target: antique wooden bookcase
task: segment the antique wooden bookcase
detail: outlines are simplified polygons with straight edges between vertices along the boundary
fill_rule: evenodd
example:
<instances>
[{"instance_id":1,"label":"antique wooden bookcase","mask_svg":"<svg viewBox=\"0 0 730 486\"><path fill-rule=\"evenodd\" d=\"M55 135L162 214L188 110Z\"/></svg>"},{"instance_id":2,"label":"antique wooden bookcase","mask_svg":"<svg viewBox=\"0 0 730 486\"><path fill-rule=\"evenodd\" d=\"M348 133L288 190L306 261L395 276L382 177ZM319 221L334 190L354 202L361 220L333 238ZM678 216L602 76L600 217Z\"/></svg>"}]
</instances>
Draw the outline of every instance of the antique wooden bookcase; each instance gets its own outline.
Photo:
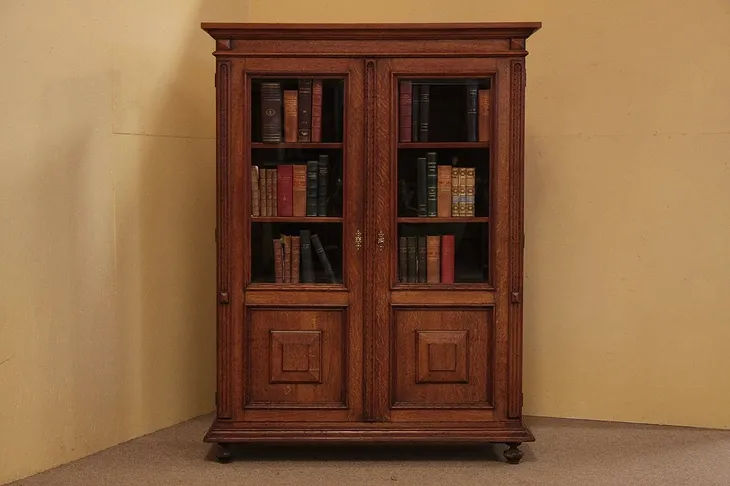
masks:
<instances>
[{"instance_id":1,"label":"antique wooden bookcase","mask_svg":"<svg viewBox=\"0 0 730 486\"><path fill-rule=\"evenodd\" d=\"M389 24L236 24L206 23L201 26L215 39L217 110L217 415L204 440L218 444L218 459L230 460L229 445L240 442L416 442L507 443L506 460L516 464L521 458L520 443L535 440L522 420L523 153L526 38L540 27L539 23ZM305 165L314 162L290 182L286 166ZM320 261L313 235L317 237L330 268ZM328 169L319 173L316 164L324 154ZM301 189L305 187L306 215L301 210ZM286 107L294 92L299 104ZM313 93L302 80L315 80ZM298 133L308 119L310 133Z\"/></svg>"}]
</instances>

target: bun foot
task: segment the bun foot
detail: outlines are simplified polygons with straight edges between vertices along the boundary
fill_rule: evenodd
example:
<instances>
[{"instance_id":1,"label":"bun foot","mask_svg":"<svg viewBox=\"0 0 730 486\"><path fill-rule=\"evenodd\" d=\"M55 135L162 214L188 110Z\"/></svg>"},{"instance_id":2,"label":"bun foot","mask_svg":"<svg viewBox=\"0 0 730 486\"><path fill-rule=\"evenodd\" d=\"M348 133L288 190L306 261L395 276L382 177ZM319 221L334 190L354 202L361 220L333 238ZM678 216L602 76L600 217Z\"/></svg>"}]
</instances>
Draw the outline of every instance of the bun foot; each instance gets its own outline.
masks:
<instances>
[{"instance_id":1,"label":"bun foot","mask_svg":"<svg viewBox=\"0 0 730 486\"><path fill-rule=\"evenodd\" d=\"M519 464L519 463L523 457L523 452L519 449L520 443L507 443L509 448L504 452L504 456L508 464Z\"/></svg>"},{"instance_id":2,"label":"bun foot","mask_svg":"<svg viewBox=\"0 0 730 486\"><path fill-rule=\"evenodd\" d=\"M230 445L225 443L219 443L217 445L216 458L219 463L226 464L231 462L233 458L230 448Z\"/></svg>"}]
</instances>

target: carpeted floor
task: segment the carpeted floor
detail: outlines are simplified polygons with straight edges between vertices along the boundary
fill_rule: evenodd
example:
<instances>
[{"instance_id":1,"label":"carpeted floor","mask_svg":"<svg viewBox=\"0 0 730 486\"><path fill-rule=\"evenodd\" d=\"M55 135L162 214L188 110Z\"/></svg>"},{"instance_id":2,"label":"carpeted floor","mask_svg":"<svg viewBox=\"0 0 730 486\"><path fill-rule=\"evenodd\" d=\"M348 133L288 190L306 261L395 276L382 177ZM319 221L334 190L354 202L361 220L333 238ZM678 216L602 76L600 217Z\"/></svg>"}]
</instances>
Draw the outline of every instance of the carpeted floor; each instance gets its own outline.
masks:
<instances>
[{"instance_id":1,"label":"carpeted floor","mask_svg":"<svg viewBox=\"0 0 730 486\"><path fill-rule=\"evenodd\" d=\"M214 462L210 444L204 444L201 439L211 420L211 416L204 416L106 450L74 462L11 484L27 486L54 485L94 486L115 485L322 485L455 485L643 485L730 485L730 431L637 425L558 419L532 418L527 420L538 442L523 445L525 456L520 465L514 466L502 462L503 445L464 448L422 447L326 447L274 448L249 447L241 449L237 461L225 465Z\"/></svg>"}]
</instances>

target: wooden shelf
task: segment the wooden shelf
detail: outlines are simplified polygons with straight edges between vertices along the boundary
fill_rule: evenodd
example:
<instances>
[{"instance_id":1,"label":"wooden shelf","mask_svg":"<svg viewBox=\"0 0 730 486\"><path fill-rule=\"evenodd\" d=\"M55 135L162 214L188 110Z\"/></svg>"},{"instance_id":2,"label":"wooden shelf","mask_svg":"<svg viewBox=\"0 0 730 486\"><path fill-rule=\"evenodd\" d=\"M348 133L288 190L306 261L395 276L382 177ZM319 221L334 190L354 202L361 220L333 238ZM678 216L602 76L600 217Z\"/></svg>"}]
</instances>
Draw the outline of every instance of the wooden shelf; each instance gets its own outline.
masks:
<instances>
[{"instance_id":1,"label":"wooden shelf","mask_svg":"<svg viewBox=\"0 0 730 486\"><path fill-rule=\"evenodd\" d=\"M298 222L315 223L341 223L344 219L341 217L316 217L312 216L310 217L296 216L290 217L278 216L274 217L268 216L252 216L251 219L253 222L270 223L294 223Z\"/></svg>"},{"instance_id":2,"label":"wooden shelf","mask_svg":"<svg viewBox=\"0 0 730 486\"><path fill-rule=\"evenodd\" d=\"M255 142L251 144L252 149L341 149L343 145L342 143L265 143Z\"/></svg>"},{"instance_id":3,"label":"wooden shelf","mask_svg":"<svg viewBox=\"0 0 730 486\"><path fill-rule=\"evenodd\" d=\"M487 148L490 146L490 142L402 142L404 143L398 143L398 149L445 149L468 148Z\"/></svg>"},{"instance_id":4,"label":"wooden shelf","mask_svg":"<svg viewBox=\"0 0 730 486\"><path fill-rule=\"evenodd\" d=\"M440 223L485 223L489 222L489 217L399 217L397 219L397 223L419 224Z\"/></svg>"}]
</instances>

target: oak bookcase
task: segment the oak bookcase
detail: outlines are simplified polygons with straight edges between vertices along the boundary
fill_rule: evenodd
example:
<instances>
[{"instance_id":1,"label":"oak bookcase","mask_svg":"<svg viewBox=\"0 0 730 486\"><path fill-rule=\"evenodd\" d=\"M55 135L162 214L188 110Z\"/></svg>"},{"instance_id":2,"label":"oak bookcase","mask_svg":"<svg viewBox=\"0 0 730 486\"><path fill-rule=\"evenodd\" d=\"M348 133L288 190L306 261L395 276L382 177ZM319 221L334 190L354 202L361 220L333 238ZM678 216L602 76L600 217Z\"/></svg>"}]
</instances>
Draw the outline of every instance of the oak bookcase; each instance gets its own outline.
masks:
<instances>
[{"instance_id":1,"label":"oak bookcase","mask_svg":"<svg viewBox=\"0 0 730 486\"><path fill-rule=\"evenodd\" d=\"M526 39L542 25L533 23L394 24L244 24L204 23L201 27L215 39L217 112L217 415L204 440L218 444L218 460L228 461L233 443L459 442L507 444L506 461L519 463L521 442L535 440L522 420L523 155Z\"/></svg>"}]
</instances>

